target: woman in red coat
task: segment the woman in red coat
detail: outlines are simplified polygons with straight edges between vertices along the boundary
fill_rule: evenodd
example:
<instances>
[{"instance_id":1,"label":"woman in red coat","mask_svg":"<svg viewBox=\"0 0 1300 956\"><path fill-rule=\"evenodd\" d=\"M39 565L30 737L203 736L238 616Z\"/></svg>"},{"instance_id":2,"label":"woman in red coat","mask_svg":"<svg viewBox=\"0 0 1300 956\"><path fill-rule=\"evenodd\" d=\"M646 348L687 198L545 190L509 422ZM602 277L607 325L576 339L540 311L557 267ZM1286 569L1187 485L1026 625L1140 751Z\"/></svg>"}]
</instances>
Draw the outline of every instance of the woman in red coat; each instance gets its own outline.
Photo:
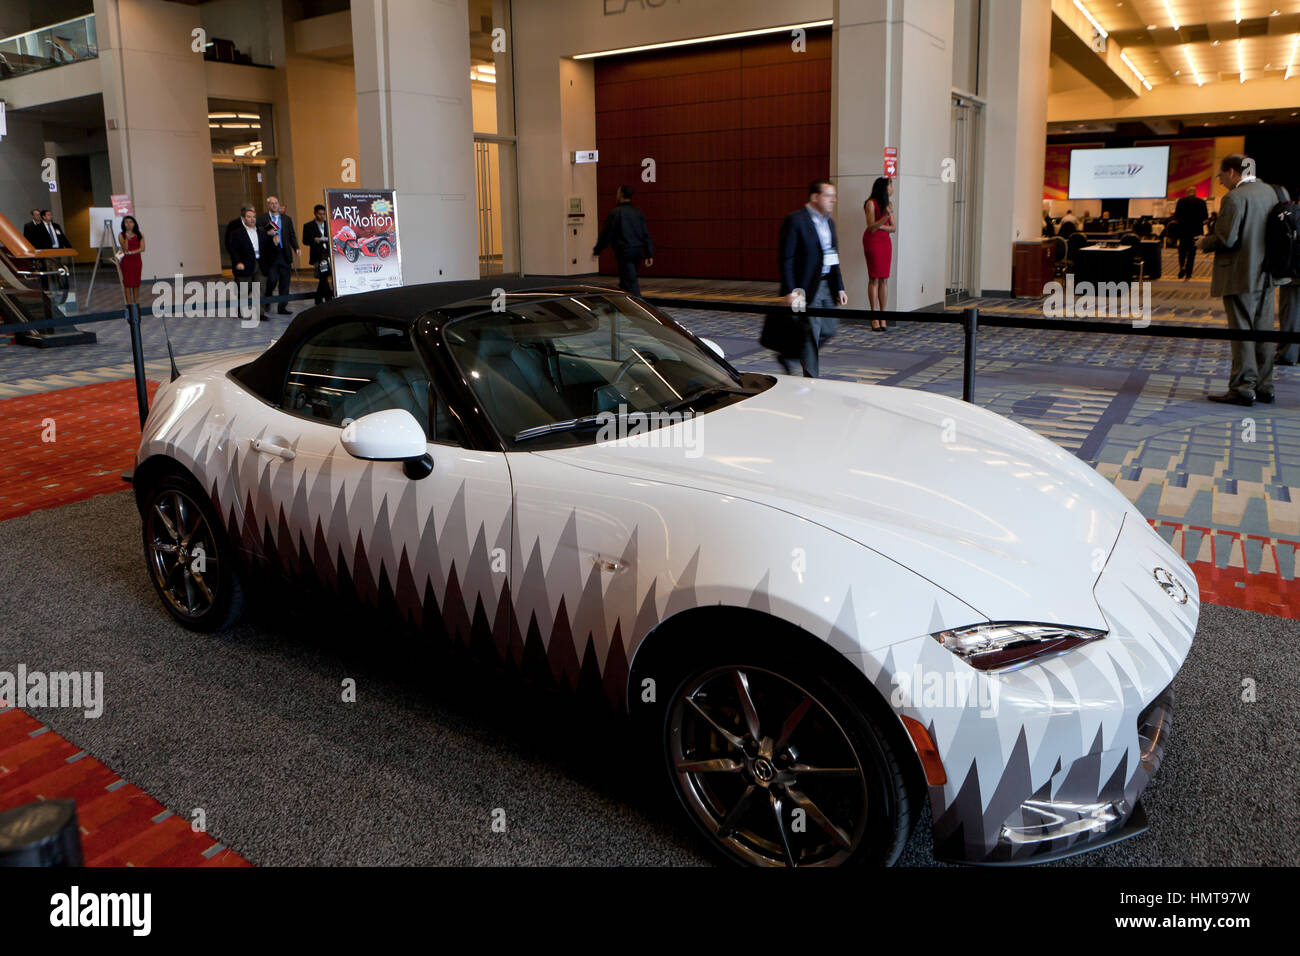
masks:
<instances>
[{"instance_id":1,"label":"woman in red coat","mask_svg":"<svg viewBox=\"0 0 1300 956\"><path fill-rule=\"evenodd\" d=\"M874 182L870 198L864 204L867 226L863 236L863 245L868 271L868 308L885 311L892 253L892 242L890 236L896 229L891 201L892 191L892 179L880 176ZM872 321L872 329L878 331L888 329L886 321L882 319Z\"/></svg>"},{"instance_id":2,"label":"woman in red coat","mask_svg":"<svg viewBox=\"0 0 1300 956\"><path fill-rule=\"evenodd\" d=\"M145 249L145 242L138 228L138 224L133 216L124 216L120 233L119 238L120 272L126 304L138 305L138 300L142 269L141 254Z\"/></svg>"}]
</instances>

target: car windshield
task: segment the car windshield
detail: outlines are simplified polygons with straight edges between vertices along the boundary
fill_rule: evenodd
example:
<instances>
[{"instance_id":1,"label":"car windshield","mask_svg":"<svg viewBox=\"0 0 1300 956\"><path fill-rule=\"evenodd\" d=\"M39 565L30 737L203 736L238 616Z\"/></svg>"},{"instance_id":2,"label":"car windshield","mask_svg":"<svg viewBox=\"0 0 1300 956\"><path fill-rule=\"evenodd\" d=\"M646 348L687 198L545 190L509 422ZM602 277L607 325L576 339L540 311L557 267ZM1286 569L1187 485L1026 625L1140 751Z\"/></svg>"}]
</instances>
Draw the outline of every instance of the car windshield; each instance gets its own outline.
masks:
<instances>
[{"instance_id":1,"label":"car windshield","mask_svg":"<svg viewBox=\"0 0 1300 956\"><path fill-rule=\"evenodd\" d=\"M737 374L706 346L624 294L563 295L539 300L535 295L521 296L518 304L506 301L503 309L482 311L448 322L443 334L459 367L500 436L509 445L527 449L593 442L597 423L618 415L689 410L697 412L750 392Z\"/></svg>"}]
</instances>

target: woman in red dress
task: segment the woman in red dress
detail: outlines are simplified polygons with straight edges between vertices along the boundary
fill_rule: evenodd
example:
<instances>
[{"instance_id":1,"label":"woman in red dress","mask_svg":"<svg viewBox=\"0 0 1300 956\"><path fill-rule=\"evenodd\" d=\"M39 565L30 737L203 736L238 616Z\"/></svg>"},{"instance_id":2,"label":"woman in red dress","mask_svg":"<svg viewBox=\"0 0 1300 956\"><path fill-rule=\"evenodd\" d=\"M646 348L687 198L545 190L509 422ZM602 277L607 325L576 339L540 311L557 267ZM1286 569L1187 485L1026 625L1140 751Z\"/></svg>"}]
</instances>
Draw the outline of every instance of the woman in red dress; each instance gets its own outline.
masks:
<instances>
[{"instance_id":1,"label":"woman in red dress","mask_svg":"<svg viewBox=\"0 0 1300 956\"><path fill-rule=\"evenodd\" d=\"M870 309L884 311L886 306L887 290L892 254L892 242L889 234L896 230L890 198L892 194L892 179L880 176L874 182L870 198L864 204L867 226L863 236L863 245L868 271L868 304ZM872 329L878 331L888 329L886 320L872 320Z\"/></svg>"},{"instance_id":2,"label":"woman in red dress","mask_svg":"<svg viewBox=\"0 0 1300 956\"><path fill-rule=\"evenodd\" d=\"M122 221L121 231L119 238L120 270L126 304L138 305L139 290L142 270L141 254L145 249L145 241L133 216L125 216Z\"/></svg>"}]
</instances>

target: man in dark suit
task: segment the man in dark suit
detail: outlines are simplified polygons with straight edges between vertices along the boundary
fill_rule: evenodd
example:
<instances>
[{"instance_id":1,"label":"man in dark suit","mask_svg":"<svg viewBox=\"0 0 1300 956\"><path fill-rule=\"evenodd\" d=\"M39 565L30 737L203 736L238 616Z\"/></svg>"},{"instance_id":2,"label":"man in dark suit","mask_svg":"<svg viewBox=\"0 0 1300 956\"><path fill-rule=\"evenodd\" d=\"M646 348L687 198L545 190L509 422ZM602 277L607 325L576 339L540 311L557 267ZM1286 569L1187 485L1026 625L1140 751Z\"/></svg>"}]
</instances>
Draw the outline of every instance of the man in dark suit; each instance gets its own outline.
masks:
<instances>
[{"instance_id":1,"label":"man in dark suit","mask_svg":"<svg viewBox=\"0 0 1300 956\"><path fill-rule=\"evenodd\" d=\"M1191 278L1196 252L1196 242L1203 234L1205 222L1209 215L1207 206L1204 200L1197 197L1195 187L1187 188L1186 195L1178 200L1174 213L1174 217L1178 224L1178 241L1179 269L1178 278L1187 279Z\"/></svg>"},{"instance_id":2,"label":"man in dark suit","mask_svg":"<svg viewBox=\"0 0 1300 956\"><path fill-rule=\"evenodd\" d=\"M258 225L268 241L262 252L262 268L266 278L265 295L289 295L291 274L299 246L292 219L282 211L278 198L270 195L267 200L268 211L258 219ZM289 310L286 302L281 302L277 311L281 314L288 314Z\"/></svg>"},{"instance_id":3,"label":"man in dark suit","mask_svg":"<svg viewBox=\"0 0 1300 956\"><path fill-rule=\"evenodd\" d=\"M633 189L625 185L619 187L617 195L618 201L616 207L610 211L593 250L593 256L598 256L605 247L612 246L618 265L620 288L634 295L641 295L637 267L642 264L648 268L653 265L654 247L647 228L644 214L632 204Z\"/></svg>"},{"instance_id":4,"label":"man in dark suit","mask_svg":"<svg viewBox=\"0 0 1300 956\"><path fill-rule=\"evenodd\" d=\"M268 240L262 230L258 228L255 207L245 204L241 209L240 217L228 223L225 235L225 246L231 261L232 272L236 280L242 282L253 282L257 284L256 293L257 309L261 312L261 302L264 292L259 267Z\"/></svg>"},{"instance_id":5,"label":"man in dark suit","mask_svg":"<svg viewBox=\"0 0 1300 956\"><path fill-rule=\"evenodd\" d=\"M1236 153L1221 160L1218 179L1228 192L1222 199L1213 232L1197 240L1200 250L1214 253L1211 295L1223 297L1229 328L1262 332L1274 331L1274 300L1272 276L1264 269L1266 221L1277 199L1273 189L1255 178L1255 160ZM1209 401L1250 406L1257 401L1270 405L1274 400L1273 371L1276 343L1231 341L1232 363L1228 392L1208 396Z\"/></svg>"},{"instance_id":6,"label":"man in dark suit","mask_svg":"<svg viewBox=\"0 0 1300 956\"><path fill-rule=\"evenodd\" d=\"M60 224L53 220L52 213L49 209L41 210L41 229L45 234L44 245L39 248L70 248L71 244L64 233Z\"/></svg>"},{"instance_id":7,"label":"man in dark suit","mask_svg":"<svg viewBox=\"0 0 1300 956\"><path fill-rule=\"evenodd\" d=\"M314 304L320 304L334 297L330 277L330 231L326 216L326 207L318 203L313 209L314 217L312 221L305 223L302 232L302 245L309 249L309 262L318 278L318 283L314 300ZM324 262L324 272L320 264Z\"/></svg>"},{"instance_id":8,"label":"man in dark suit","mask_svg":"<svg viewBox=\"0 0 1300 956\"><path fill-rule=\"evenodd\" d=\"M23 234L27 241L36 249L52 248L49 234L43 225L41 209L31 209L31 221L24 224Z\"/></svg>"},{"instance_id":9,"label":"man in dark suit","mask_svg":"<svg viewBox=\"0 0 1300 956\"><path fill-rule=\"evenodd\" d=\"M848 305L848 297L842 280L835 223L832 217L837 199L837 189L829 180L819 179L810 184L808 202L805 207L788 215L783 222L779 234L779 262L781 293L795 315L769 315L759 343L775 350L786 374L793 374L793 361L799 362L806 377L819 376L819 348L835 334L838 322L832 317L806 316L804 307L823 308Z\"/></svg>"}]
</instances>

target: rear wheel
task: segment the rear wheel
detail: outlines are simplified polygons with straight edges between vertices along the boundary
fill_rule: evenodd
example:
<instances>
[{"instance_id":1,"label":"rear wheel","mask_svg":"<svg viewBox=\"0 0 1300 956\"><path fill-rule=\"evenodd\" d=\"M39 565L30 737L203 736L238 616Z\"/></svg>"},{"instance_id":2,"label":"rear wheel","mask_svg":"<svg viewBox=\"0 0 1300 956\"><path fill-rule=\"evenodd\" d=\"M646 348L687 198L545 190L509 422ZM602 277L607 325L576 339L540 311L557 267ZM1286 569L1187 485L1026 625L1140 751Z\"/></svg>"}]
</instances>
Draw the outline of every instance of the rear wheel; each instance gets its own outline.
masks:
<instances>
[{"instance_id":1,"label":"rear wheel","mask_svg":"<svg viewBox=\"0 0 1300 956\"><path fill-rule=\"evenodd\" d=\"M833 680L774 655L748 653L716 657L703 667L697 662L677 684L663 718L662 749L671 786L682 809L715 853L736 864L763 866L821 866L894 863L911 831L911 814L906 783L888 736Z\"/></svg>"},{"instance_id":2,"label":"rear wheel","mask_svg":"<svg viewBox=\"0 0 1300 956\"><path fill-rule=\"evenodd\" d=\"M163 476L145 495L142 519L145 557L151 580L165 607L176 620L188 628L199 631L214 631L226 629L237 619L243 607L244 589L228 538L208 497L192 478L174 473Z\"/></svg>"},{"instance_id":3,"label":"rear wheel","mask_svg":"<svg viewBox=\"0 0 1300 956\"><path fill-rule=\"evenodd\" d=\"M392 245L386 240L381 240L376 247L376 253L379 258L385 259L392 253Z\"/></svg>"}]
</instances>

